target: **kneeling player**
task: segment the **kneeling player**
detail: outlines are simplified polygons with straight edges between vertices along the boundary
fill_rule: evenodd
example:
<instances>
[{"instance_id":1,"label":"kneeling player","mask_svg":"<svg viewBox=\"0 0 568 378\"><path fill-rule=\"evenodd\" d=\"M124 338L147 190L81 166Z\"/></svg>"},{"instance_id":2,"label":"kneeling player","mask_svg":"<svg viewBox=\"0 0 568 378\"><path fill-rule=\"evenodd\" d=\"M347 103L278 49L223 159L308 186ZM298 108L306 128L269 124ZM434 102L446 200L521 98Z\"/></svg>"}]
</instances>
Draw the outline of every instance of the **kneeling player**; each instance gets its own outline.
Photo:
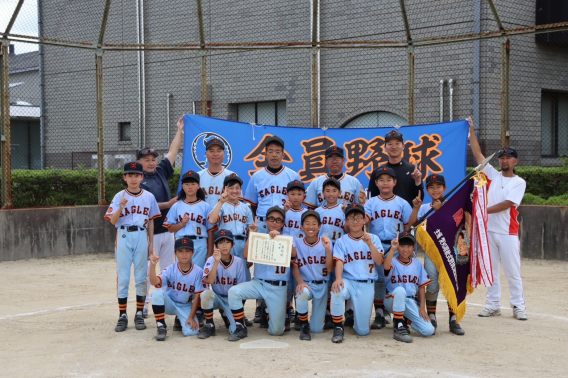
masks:
<instances>
[{"instance_id":1,"label":"kneeling player","mask_svg":"<svg viewBox=\"0 0 568 378\"><path fill-rule=\"evenodd\" d=\"M198 304L200 293L205 289L202 282L203 270L191 262L194 251L193 241L189 238L183 237L175 241L175 255L178 262L167 267L160 275L156 277L156 265L160 258L155 255L150 255L150 283L160 290L155 290L152 294L152 306L158 328L156 338L157 342L166 340L167 328L165 321L165 315L176 315L180 320L182 325L182 331L185 336L193 336L199 334L199 326L196 316L197 306L192 306L194 300Z\"/></svg>"},{"instance_id":2,"label":"kneeling player","mask_svg":"<svg viewBox=\"0 0 568 378\"><path fill-rule=\"evenodd\" d=\"M347 207L345 214L349 233L336 241L333 252L335 267L336 281L332 284L331 305L331 312L335 328L331 342L338 343L343 341L344 331L342 322L343 318L345 300L352 299L354 307L354 329L360 337L369 334L369 327L374 295L374 285L378 275L374 264L383 265L383 251L380 239L375 235L364 232L364 227L367 219L364 208L357 204L352 204Z\"/></svg>"},{"instance_id":3,"label":"kneeling player","mask_svg":"<svg viewBox=\"0 0 568 378\"><path fill-rule=\"evenodd\" d=\"M311 332L316 333L323 332L328 294L328 287L329 275L333 269L333 263L330 238L326 235L319 238L318 233L321 226L321 220L319 214L314 211L306 211L301 218L301 228L304 234L304 238L294 238L294 244L297 254L296 259L292 261L292 272L297 282L296 297L297 316L301 326L300 340L311 340L310 327L308 320L309 300L312 300Z\"/></svg>"},{"instance_id":4,"label":"kneeling player","mask_svg":"<svg viewBox=\"0 0 568 378\"><path fill-rule=\"evenodd\" d=\"M235 322L232 315L228 301L228 293L230 288L236 285L247 281L246 276L246 261L240 257L231 255L234 244L233 234L230 230L219 230L214 233L214 239L215 247L213 255L209 257L205 265L203 275L203 284L211 284L211 289L205 290L201 295L201 306L204 312L206 320L206 324L203 330L198 337L204 339L215 335L215 326L213 320L213 315L214 309L223 310L224 315L229 323L228 329L231 334L235 332L236 328Z\"/></svg>"},{"instance_id":5,"label":"kneeling player","mask_svg":"<svg viewBox=\"0 0 568 378\"><path fill-rule=\"evenodd\" d=\"M268 316L268 334L279 336L283 334L286 325L289 321L286 312L287 286L290 276L288 267L282 266L276 266L254 263L254 279L230 288L229 293L229 302L236 325L236 331L228 337L230 341L237 341L247 336L248 332L244 320L244 314L243 301L249 299L264 299L267 308L262 310L269 312L266 316L263 312L262 317ZM280 234L284 224L285 214L282 208L275 206L267 210L266 222L268 233L272 239ZM257 232L259 227L256 223L248 227L250 231ZM244 249L243 258L248 259L248 240ZM296 249L292 248L292 258L296 258Z\"/></svg>"},{"instance_id":6,"label":"kneeling player","mask_svg":"<svg viewBox=\"0 0 568 378\"><path fill-rule=\"evenodd\" d=\"M405 317L412 322L411 327L424 336L429 336L435 333L435 328L431 323L425 308L425 287L431 282L420 261L412 257L416 241L410 232L406 232L391 241L391 251L398 250L399 255L393 259L394 253L389 253L385 259L384 264L385 277L387 281L387 293L384 304L388 311L394 314L394 328L393 339L404 342L413 342L403 317ZM416 303L415 296L419 290L420 306Z\"/></svg>"}]
</instances>

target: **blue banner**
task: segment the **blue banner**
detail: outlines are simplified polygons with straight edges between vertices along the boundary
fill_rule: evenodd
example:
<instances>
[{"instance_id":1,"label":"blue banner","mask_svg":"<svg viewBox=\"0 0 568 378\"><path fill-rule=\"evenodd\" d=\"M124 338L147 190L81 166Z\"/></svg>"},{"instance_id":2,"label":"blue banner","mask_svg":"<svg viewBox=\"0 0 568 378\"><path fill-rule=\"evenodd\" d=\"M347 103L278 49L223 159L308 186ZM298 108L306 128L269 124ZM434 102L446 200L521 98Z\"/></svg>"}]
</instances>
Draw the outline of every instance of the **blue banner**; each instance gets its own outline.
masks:
<instances>
[{"instance_id":1,"label":"blue banner","mask_svg":"<svg viewBox=\"0 0 568 378\"><path fill-rule=\"evenodd\" d=\"M235 172L243 179L245 188L251 175L259 169L265 167L267 163L264 158L264 140L269 136L276 135L285 141L285 150L284 165L298 172L306 186L317 176L326 173L324 152L327 147L335 145L345 148L345 172L357 178L367 190L370 174L375 168L389 160L384 148L384 135L395 128L371 128L327 129L271 126L243 123L193 115L184 115L184 153L182 171L194 170L198 171L207 167L205 155L205 141L214 137L221 139L227 145L224 166ZM444 174L448 189L454 188L466 174L467 145L469 126L466 120L452 122L426 125L404 126L398 129L404 135L405 145L403 159L412 163L417 163L424 180L430 173Z\"/></svg>"}]
</instances>

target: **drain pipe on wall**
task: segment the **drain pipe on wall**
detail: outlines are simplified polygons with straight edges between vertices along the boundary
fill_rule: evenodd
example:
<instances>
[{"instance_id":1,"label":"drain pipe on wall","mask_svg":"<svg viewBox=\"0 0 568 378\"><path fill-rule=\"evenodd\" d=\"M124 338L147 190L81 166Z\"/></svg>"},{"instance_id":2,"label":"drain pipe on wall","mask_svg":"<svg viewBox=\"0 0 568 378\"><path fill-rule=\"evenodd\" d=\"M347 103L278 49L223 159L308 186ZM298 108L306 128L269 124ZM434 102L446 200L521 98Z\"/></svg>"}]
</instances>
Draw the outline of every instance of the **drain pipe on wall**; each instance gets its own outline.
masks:
<instances>
[{"instance_id":1,"label":"drain pipe on wall","mask_svg":"<svg viewBox=\"0 0 568 378\"><path fill-rule=\"evenodd\" d=\"M166 108L167 128L167 138L166 149L168 149L170 144L170 100L172 97L173 96L172 93L167 93L166 96Z\"/></svg>"},{"instance_id":2,"label":"drain pipe on wall","mask_svg":"<svg viewBox=\"0 0 568 378\"><path fill-rule=\"evenodd\" d=\"M448 81L449 93L449 120L450 122L453 121L453 86L454 80L450 78Z\"/></svg>"},{"instance_id":3,"label":"drain pipe on wall","mask_svg":"<svg viewBox=\"0 0 568 378\"><path fill-rule=\"evenodd\" d=\"M473 86L473 103L472 116L477 133L479 133L480 123L480 70L481 40L478 39L474 41L473 62L473 78L472 82ZM481 0L474 0L474 33L479 34L481 31Z\"/></svg>"},{"instance_id":4,"label":"drain pipe on wall","mask_svg":"<svg viewBox=\"0 0 568 378\"><path fill-rule=\"evenodd\" d=\"M144 50L138 50L137 56L138 74L138 86L139 108L139 148L144 148L146 144L146 135L145 102L146 98L145 85L145 59ZM137 26L137 44L139 45L144 44L144 0L136 0Z\"/></svg>"},{"instance_id":5,"label":"drain pipe on wall","mask_svg":"<svg viewBox=\"0 0 568 378\"><path fill-rule=\"evenodd\" d=\"M444 108L444 84L445 80L441 78L440 83L439 91L440 101L440 115L439 122L441 123L443 122Z\"/></svg>"}]
</instances>

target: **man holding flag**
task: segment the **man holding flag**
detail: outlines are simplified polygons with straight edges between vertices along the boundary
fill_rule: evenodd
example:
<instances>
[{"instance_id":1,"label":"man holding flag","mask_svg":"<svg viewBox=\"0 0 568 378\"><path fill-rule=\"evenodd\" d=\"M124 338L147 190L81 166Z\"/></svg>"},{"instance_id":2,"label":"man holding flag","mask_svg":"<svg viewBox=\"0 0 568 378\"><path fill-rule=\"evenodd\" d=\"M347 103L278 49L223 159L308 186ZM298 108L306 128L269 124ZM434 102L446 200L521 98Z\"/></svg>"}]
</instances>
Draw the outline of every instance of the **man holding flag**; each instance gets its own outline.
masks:
<instances>
[{"instance_id":1,"label":"man holding flag","mask_svg":"<svg viewBox=\"0 0 568 378\"><path fill-rule=\"evenodd\" d=\"M488 288L486 298L486 308L478 316L483 317L497 316L501 314L500 306L501 290L499 278L500 262L502 261L505 274L508 280L510 292L510 303L513 308L514 317L519 320L527 320L521 275L520 242L518 236L519 224L517 220L518 213L517 208L521 203L526 187L526 182L520 177L515 175L514 167L518 162L518 154L516 150L510 147L503 147L498 153L500 172L488 164L483 170L489 180L488 203L488 236L491 254L491 260L493 276L493 285ZM485 158L476 137L472 120L469 117L470 131L470 144L474 157L479 165Z\"/></svg>"}]
</instances>

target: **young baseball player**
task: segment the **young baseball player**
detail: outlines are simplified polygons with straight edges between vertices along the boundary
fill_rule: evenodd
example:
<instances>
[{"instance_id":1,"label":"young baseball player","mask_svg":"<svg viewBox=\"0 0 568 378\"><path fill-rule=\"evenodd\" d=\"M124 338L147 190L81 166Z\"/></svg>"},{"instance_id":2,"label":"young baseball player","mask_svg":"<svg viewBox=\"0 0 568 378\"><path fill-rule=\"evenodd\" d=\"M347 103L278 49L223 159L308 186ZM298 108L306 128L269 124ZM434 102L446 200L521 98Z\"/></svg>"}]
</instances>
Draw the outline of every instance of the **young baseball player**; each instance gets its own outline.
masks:
<instances>
[{"instance_id":1,"label":"young baseball player","mask_svg":"<svg viewBox=\"0 0 568 378\"><path fill-rule=\"evenodd\" d=\"M199 334L199 326L196 316L197 306L193 306L194 302L199 304L199 297L204 289L202 281L204 271L192 261L194 250L193 240L183 236L175 241L175 254L178 261L165 269L160 275L156 277L156 265L160 258L151 254L150 259L151 264L150 273L150 283L160 290L154 290L152 294L152 306L157 326L156 341L162 341L166 340L167 330L165 315L176 315L183 325L181 330L185 336L193 336Z\"/></svg>"},{"instance_id":2,"label":"young baseball player","mask_svg":"<svg viewBox=\"0 0 568 378\"><path fill-rule=\"evenodd\" d=\"M129 284L132 264L134 267L134 273L136 285L136 306L135 325L137 330L147 329L142 314L147 293L146 280L148 255L152 255L153 245L153 220L161 216L156 199L151 193L140 188L140 184L144 178L142 165L137 162L129 162L124 165L124 173L123 178L127 185L127 189L118 192L114 197L105 216L106 220L110 221L117 229L115 248L115 255L117 263L117 268L119 319L115 328L115 332L122 332L127 328L128 322L126 310Z\"/></svg>"},{"instance_id":3,"label":"young baseball player","mask_svg":"<svg viewBox=\"0 0 568 378\"><path fill-rule=\"evenodd\" d=\"M379 195L368 200L365 205L365 211L370 223L370 233L378 236L382 242L383 249L387 255L391 248L391 240L396 237L397 232L402 232L409 227L409 221L412 209L407 201L393 194L393 190L397 182L394 170L387 166L378 168L376 184L380 191ZM371 327L373 329L379 329L384 328L388 314L384 310L384 303L386 284L382 265L377 267L378 278L375 284L375 298L374 302L375 312L375 318Z\"/></svg>"},{"instance_id":4,"label":"young baseball player","mask_svg":"<svg viewBox=\"0 0 568 378\"><path fill-rule=\"evenodd\" d=\"M200 179L200 185L206 196L205 201L213 208L216 206L222 194L224 185L224 178L234 173L222 166L225 156L225 146L222 140L216 137L213 137L205 142L206 151L205 156L208 163L208 167L198 172Z\"/></svg>"},{"instance_id":5,"label":"young baseball player","mask_svg":"<svg viewBox=\"0 0 568 378\"><path fill-rule=\"evenodd\" d=\"M214 244L215 248L212 256L208 258L203 273L203 284L210 285L210 289L205 290L201 296L201 305L205 314L206 322L205 326L198 337L204 339L215 335L215 326L213 320L213 313L214 309L219 309L223 311L229 322L229 333L234 333L236 329L236 325L232 315L228 300L228 292L231 287L247 281L245 273L246 269L246 261L242 258L231 254L234 244L233 233L229 230L222 229L214 232Z\"/></svg>"},{"instance_id":6,"label":"young baseball player","mask_svg":"<svg viewBox=\"0 0 568 378\"><path fill-rule=\"evenodd\" d=\"M335 328L331 342L338 343L343 342L344 332L343 324L344 300L352 299L354 304L354 329L360 337L369 334L369 326L374 294L374 283L378 276L376 266L381 266L383 262L383 251L380 239L374 234L366 233L364 228L367 220L364 208L356 203L347 206L345 213L346 221L350 232L336 241L333 251L333 257L335 261L335 269L336 279L332 286L331 303L331 311Z\"/></svg>"},{"instance_id":7,"label":"young baseball player","mask_svg":"<svg viewBox=\"0 0 568 378\"><path fill-rule=\"evenodd\" d=\"M444 176L437 174L431 174L426 179L426 189L433 201L430 203L423 204L421 198L420 191L418 196L413 201L413 210L410 219L410 224L414 224L426 214L431 209L438 211L442 206L442 201L446 187ZM439 291L439 273L436 267L430 258L425 253L424 263L424 267L429 277L432 282L426 287L426 306L428 315L433 326L437 328L436 310ZM451 332L457 335L463 335L466 333L457 322L457 317L448 305L449 315L449 327Z\"/></svg>"},{"instance_id":8,"label":"young baseball player","mask_svg":"<svg viewBox=\"0 0 568 378\"><path fill-rule=\"evenodd\" d=\"M269 334L278 336L284 334L286 323L290 324L286 312L287 285L289 280L290 268L283 266L275 266L256 263L253 280L229 288L229 304L236 323L236 331L229 336L229 341L237 341L248 336L248 332L244 320L243 300L250 299L263 299L267 307L262 309L262 316L268 318L268 330ZM277 205L267 210L266 219L269 234L271 238L281 235L285 217L284 210ZM252 232L258 232L258 226L256 222L248 228ZM248 240L244 250L244 259L248 258ZM296 251L293 247L291 254L292 259L296 257Z\"/></svg>"},{"instance_id":9,"label":"young baseball player","mask_svg":"<svg viewBox=\"0 0 568 378\"><path fill-rule=\"evenodd\" d=\"M323 332L328 294L328 286L329 276L334 267L330 240L327 235L319 237L321 222L319 214L313 211L307 211L301 217L301 227L304 237L294 239L294 245L297 254L292 263L292 273L297 282L296 299L297 317L301 325L300 340L311 340L311 332L316 333ZM312 300L311 329L308 320L309 300Z\"/></svg>"},{"instance_id":10,"label":"young baseball player","mask_svg":"<svg viewBox=\"0 0 568 378\"><path fill-rule=\"evenodd\" d=\"M415 239L410 232L406 231L393 238L391 242L391 252L398 250L398 254L395 258L395 253L389 253L384 259L384 270L387 281L387 294L385 298L385 307L394 314L394 327L393 338L398 341L409 343L413 341L406 326L405 317L411 321L411 327L424 336L429 336L435 333L435 328L431 323L425 307L425 287L431 282L420 261L413 257L414 249L416 243ZM420 306L416 302L415 296L417 291L419 292Z\"/></svg>"},{"instance_id":11,"label":"young baseball player","mask_svg":"<svg viewBox=\"0 0 568 378\"><path fill-rule=\"evenodd\" d=\"M176 237L186 236L193 240L194 248L195 246L192 262L201 268L203 267L208 256L208 232L215 229L207 220L212 209L205 200L204 194L200 187L200 176L194 171L190 170L182 175L182 189L178 194L178 201L172 207L168 213L163 225L171 232L175 233Z\"/></svg>"}]
</instances>

